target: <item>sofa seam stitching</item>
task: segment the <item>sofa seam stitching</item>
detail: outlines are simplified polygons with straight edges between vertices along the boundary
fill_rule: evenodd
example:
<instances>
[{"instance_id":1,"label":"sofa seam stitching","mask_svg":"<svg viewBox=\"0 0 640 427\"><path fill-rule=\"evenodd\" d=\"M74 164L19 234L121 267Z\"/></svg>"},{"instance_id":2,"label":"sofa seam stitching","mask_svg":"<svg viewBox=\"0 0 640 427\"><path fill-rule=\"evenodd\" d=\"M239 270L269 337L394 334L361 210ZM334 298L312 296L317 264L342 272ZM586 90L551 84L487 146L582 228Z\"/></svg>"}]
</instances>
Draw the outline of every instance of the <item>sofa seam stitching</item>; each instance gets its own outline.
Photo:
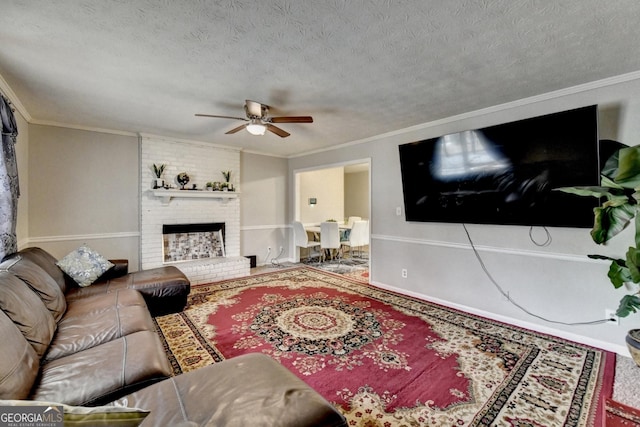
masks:
<instances>
[{"instance_id":1,"label":"sofa seam stitching","mask_svg":"<svg viewBox=\"0 0 640 427\"><path fill-rule=\"evenodd\" d=\"M127 341L126 337L123 337L123 358L122 365L121 382L123 389L126 385L125 380L126 376L125 374L126 368L127 348Z\"/></svg>"},{"instance_id":2,"label":"sofa seam stitching","mask_svg":"<svg viewBox=\"0 0 640 427\"><path fill-rule=\"evenodd\" d=\"M170 378L172 385L173 385L176 396L184 421L189 421L188 416L187 418L186 410L184 407L183 401L178 390L177 385L174 378Z\"/></svg>"}]
</instances>

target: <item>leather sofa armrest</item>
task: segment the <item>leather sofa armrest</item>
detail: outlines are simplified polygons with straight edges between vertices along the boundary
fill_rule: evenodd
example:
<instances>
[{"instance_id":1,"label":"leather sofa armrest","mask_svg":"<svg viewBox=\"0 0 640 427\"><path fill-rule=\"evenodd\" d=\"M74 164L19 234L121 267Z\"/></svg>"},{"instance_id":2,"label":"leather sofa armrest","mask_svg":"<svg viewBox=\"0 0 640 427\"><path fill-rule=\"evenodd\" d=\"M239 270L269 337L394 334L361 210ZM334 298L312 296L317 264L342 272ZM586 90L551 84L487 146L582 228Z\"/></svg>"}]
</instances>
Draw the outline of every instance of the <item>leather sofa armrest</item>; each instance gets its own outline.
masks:
<instances>
[{"instance_id":1,"label":"leather sofa armrest","mask_svg":"<svg viewBox=\"0 0 640 427\"><path fill-rule=\"evenodd\" d=\"M128 259L110 259L109 261L115 266L108 270L95 281L99 282L115 278L124 276L124 275L128 274Z\"/></svg>"},{"instance_id":2,"label":"leather sofa armrest","mask_svg":"<svg viewBox=\"0 0 640 427\"><path fill-rule=\"evenodd\" d=\"M109 259L110 262L114 264L114 266L98 277L92 286L106 282L110 281L110 280L125 276L128 274L128 259ZM78 284L70 277L64 272L64 276L68 289L79 288Z\"/></svg>"}]
</instances>

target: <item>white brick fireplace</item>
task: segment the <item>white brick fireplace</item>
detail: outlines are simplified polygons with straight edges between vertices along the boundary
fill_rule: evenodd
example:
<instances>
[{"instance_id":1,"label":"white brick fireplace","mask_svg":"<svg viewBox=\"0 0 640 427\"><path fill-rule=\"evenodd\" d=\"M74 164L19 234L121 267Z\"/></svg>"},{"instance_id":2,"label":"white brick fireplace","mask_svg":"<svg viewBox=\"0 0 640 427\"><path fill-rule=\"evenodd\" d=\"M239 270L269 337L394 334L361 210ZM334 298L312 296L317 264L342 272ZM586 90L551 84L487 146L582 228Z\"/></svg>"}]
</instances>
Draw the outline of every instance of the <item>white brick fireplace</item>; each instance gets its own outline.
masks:
<instances>
[{"instance_id":1,"label":"white brick fireplace","mask_svg":"<svg viewBox=\"0 0 640 427\"><path fill-rule=\"evenodd\" d=\"M218 147L212 144L188 141L181 141L142 135L140 141L141 230L141 267L145 269L168 265L175 265L189 278L192 284L208 283L217 280L250 275L249 259L240 256L240 193L226 193L224 198L217 198L223 194L216 192L186 190L178 191L180 187L174 179L181 172L186 172L190 178L187 189L196 184L198 190L204 190L207 181L225 181L221 171L231 170L231 183L239 191L240 151L231 149ZM163 259L163 225L194 224L200 223L224 223L225 231L225 256L198 260L165 263ZM166 168L163 174L164 180L175 188L167 193L173 197L158 197L159 190L154 192L153 185L154 176L152 170L152 164L165 164Z\"/></svg>"}]
</instances>

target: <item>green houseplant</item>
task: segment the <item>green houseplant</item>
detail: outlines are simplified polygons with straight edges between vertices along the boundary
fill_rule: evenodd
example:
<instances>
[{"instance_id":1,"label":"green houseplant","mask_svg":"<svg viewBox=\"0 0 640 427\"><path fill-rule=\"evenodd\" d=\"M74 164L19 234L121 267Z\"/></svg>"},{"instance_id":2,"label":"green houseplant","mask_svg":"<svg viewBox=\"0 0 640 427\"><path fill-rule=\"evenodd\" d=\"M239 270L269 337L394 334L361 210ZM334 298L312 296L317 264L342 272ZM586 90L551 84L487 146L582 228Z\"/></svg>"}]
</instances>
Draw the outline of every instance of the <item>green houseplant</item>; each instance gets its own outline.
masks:
<instances>
[{"instance_id":1,"label":"green houseplant","mask_svg":"<svg viewBox=\"0 0 640 427\"><path fill-rule=\"evenodd\" d=\"M155 178L154 184L154 188L162 188L164 185L164 180L162 179L162 175L167 165L163 164L154 164L153 163L152 168Z\"/></svg>"},{"instance_id":2,"label":"green houseplant","mask_svg":"<svg viewBox=\"0 0 640 427\"><path fill-rule=\"evenodd\" d=\"M630 246L624 258L617 258L600 255L587 255L593 259L611 260L608 276L614 287L618 289L627 284L640 284L640 217L639 213L640 189L640 146L627 147L623 146L610 155L601 172L601 186L585 187L564 187L557 190L582 196L593 196L601 199L601 206L594 208L594 225L591 231L591 236L595 243L604 244L620 233L632 222L635 228L634 246ZM616 315L620 317L625 317L640 310L640 299L639 292L635 291L622 297Z\"/></svg>"},{"instance_id":3,"label":"green houseplant","mask_svg":"<svg viewBox=\"0 0 640 427\"><path fill-rule=\"evenodd\" d=\"M231 171L229 170L227 171L221 171L225 179L225 182L221 183L221 187L223 190L232 191L234 190L233 185L230 181L231 179Z\"/></svg>"}]
</instances>

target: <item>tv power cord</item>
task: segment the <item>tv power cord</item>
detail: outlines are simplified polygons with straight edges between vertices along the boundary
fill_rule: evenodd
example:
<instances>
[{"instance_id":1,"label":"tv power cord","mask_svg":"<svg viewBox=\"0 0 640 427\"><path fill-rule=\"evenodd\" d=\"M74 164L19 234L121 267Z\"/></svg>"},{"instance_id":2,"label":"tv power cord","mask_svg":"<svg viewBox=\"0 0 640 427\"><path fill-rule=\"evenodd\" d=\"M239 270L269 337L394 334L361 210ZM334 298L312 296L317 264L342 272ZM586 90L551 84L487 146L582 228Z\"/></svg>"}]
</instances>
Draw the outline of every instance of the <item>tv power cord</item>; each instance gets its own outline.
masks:
<instances>
[{"instance_id":1,"label":"tv power cord","mask_svg":"<svg viewBox=\"0 0 640 427\"><path fill-rule=\"evenodd\" d=\"M529 230L529 237L533 244L534 243L536 246L541 247L545 247L550 245L552 241L552 238L550 233L547 227L543 226L542 228L545 232L546 238L544 242L539 242L533 237L534 226L531 226Z\"/></svg>"},{"instance_id":2,"label":"tv power cord","mask_svg":"<svg viewBox=\"0 0 640 427\"><path fill-rule=\"evenodd\" d=\"M266 264L268 262L271 251L271 249L269 246L267 249L267 253L265 257L264 263Z\"/></svg>"},{"instance_id":3,"label":"tv power cord","mask_svg":"<svg viewBox=\"0 0 640 427\"><path fill-rule=\"evenodd\" d=\"M282 267L284 266L280 264L280 260L279 259L283 252L284 249L281 245L278 255L271 260L271 265L274 267Z\"/></svg>"},{"instance_id":4,"label":"tv power cord","mask_svg":"<svg viewBox=\"0 0 640 427\"><path fill-rule=\"evenodd\" d=\"M604 324L617 321L613 318L608 318L583 322L565 322L546 318L532 312L515 301L497 282L493 277L486 266L475 245L465 224L463 223L462 225L474 254L478 261L484 273L502 296L513 305L522 311L531 316L550 323L572 326Z\"/></svg>"}]
</instances>

